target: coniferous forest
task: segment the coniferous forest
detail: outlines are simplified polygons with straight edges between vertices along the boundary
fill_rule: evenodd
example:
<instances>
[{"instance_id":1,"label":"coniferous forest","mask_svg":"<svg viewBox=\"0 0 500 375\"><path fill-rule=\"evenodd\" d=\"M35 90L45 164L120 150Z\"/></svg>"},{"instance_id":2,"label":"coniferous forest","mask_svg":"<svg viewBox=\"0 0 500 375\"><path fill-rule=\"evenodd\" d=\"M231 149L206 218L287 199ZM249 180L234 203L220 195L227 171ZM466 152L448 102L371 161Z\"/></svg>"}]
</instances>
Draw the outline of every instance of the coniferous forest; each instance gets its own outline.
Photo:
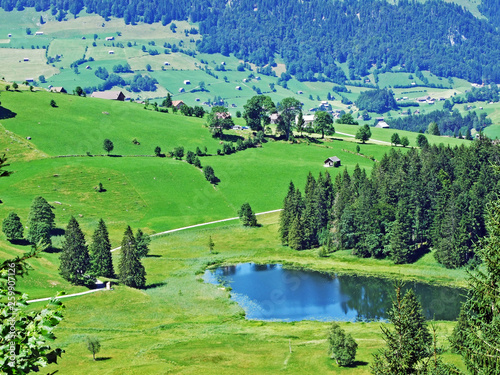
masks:
<instances>
[{"instance_id":1,"label":"coniferous forest","mask_svg":"<svg viewBox=\"0 0 500 375\"><path fill-rule=\"evenodd\" d=\"M230 3L220 0L165 0L76 0L72 1L50 0L1 0L0 5L5 11L22 10L26 7L33 7L39 11L50 11L59 21L83 11L99 14L107 19L112 16L124 19L126 24L161 22L164 26L174 20L187 20L200 23L199 30L203 37L197 47L200 52L230 54L261 66L274 66L277 55L286 63L287 72L299 80L321 80L341 83L366 75L372 67L385 71L397 66L408 72L427 70L438 76L463 78L471 82L500 82L500 33L496 28L498 24L498 11L494 1L485 1L480 8L490 20L477 18L459 5L435 0L420 2L400 1L393 5L385 1L351 0L339 1L317 0L299 2L250 0L235 0ZM339 67L338 63L348 63L348 75ZM269 69L262 69L262 73L274 73Z\"/></svg>"},{"instance_id":2,"label":"coniferous forest","mask_svg":"<svg viewBox=\"0 0 500 375\"><path fill-rule=\"evenodd\" d=\"M484 215L486 204L496 198L500 188L499 177L492 166L500 161L499 147L490 140L484 137L473 142L469 147L425 146L422 150L412 149L405 154L393 149L376 163L370 177L357 166L350 175L346 169L332 181L328 172L316 179L310 173L303 194L291 182L285 199L280 221L280 235L282 242L297 250L312 248L321 245L328 250L349 249L359 257L391 258L395 263L411 263L432 248L437 260L447 268L458 268L474 260L473 244L486 235Z\"/></svg>"}]
</instances>

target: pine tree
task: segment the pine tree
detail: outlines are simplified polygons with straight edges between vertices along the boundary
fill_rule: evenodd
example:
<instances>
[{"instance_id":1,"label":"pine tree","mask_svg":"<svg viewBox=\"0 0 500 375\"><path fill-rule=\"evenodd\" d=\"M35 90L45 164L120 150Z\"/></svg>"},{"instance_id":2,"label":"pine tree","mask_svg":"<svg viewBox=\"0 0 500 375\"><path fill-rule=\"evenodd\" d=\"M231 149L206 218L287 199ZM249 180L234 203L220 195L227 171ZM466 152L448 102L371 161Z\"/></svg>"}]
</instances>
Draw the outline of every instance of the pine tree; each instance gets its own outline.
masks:
<instances>
[{"instance_id":1,"label":"pine tree","mask_svg":"<svg viewBox=\"0 0 500 375\"><path fill-rule=\"evenodd\" d=\"M304 248L310 248L318 245L318 241L317 234L319 227L317 212L319 198L315 180L311 173L308 174L305 190L304 208L302 216L304 235Z\"/></svg>"},{"instance_id":2,"label":"pine tree","mask_svg":"<svg viewBox=\"0 0 500 375\"><path fill-rule=\"evenodd\" d=\"M500 374L500 368L500 265L500 199L490 203L487 210L487 220L486 225L488 236L482 239L476 250L477 255L482 259L484 266L470 273L469 280L469 293L466 301L462 307L458 322L450 339L452 346L462 357L470 373L481 375Z\"/></svg>"},{"instance_id":3,"label":"pine tree","mask_svg":"<svg viewBox=\"0 0 500 375\"><path fill-rule=\"evenodd\" d=\"M250 203L244 203L238 212L239 217L242 222L244 226L257 226L257 221L256 217L249 204Z\"/></svg>"},{"instance_id":4,"label":"pine tree","mask_svg":"<svg viewBox=\"0 0 500 375\"><path fill-rule=\"evenodd\" d=\"M109 234L105 222L101 218L92 238L92 243L89 248L91 263L91 269L93 274L105 277L114 278L115 276L112 259L111 248L111 244L109 238Z\"/></svg>"},{"instance_id":5,"label":"pine tree","mask_svg":"<svg viewBox=\"0 0 500 375\"><path fill-rule=\"evenodd\" d=\"M412 221L411 216L408 211L408 203L405 198L398 203L398 211L396 215L396 219L392 226L390 236L390 247L391 257L395 264L409 263L414 259L414 247L412 244Z\"/></svg>"},{"instance_id":6,"label":"pine tree","mask_svg":"<svg viewBox=\"0 0 500 375\"><path fill-rule=\"evenodd\" d=\"M14 212L10 212L8 216L3 220L2 226L2 230L6 236L9 241L19 240L23 239L23 232L24 228L18 215Z\"/></svg>"},{"instance_id":7,"label":"pine tree","mask_svg":"<svg viewBox=\"0 0 500 375\"><path fill-rule=\"evenodd\" d=\"M301 219L300 215L296 215L291 224L288 237L288 244L292 249L297 250L301 250L305 248L305 241L304 226Z\"/></svg>"},{"instance_id":8,"label":"pine tree","mask_svg":"<svg viewBox=\"0 0 500 375\"><path fill-rule=\"evenodd\" d=\"M60 257L60 273L64 278L73 284L90 286L95 283L95 279L88 275L88 271L90 271L90 258L87 247L85 243L85 238L76 219L72 216L69 221L65 234Z\"/></svg>"},{"instance_id":9,"label":"pine tree","mask_svg":"<svg viewBox=\"0 0 500 375\"><path fill-rule=\"evenodd\" d=\"M52 210L53 207L41 196L36 196L33 201L30 210L27 224L29 228L26 238L30 243L35 244L42 240L43 243L50 246L51 245L50 232L54 226L54 222L55 216Z\"/></svg>"},{"instance_id":10,"label":"pine tree","mask_svg":"<svg viewBox=\"0 0 500 375\"><path fill-rule=\"evenodd\" d=\"M149 252L149 245L151 241L151 240L150 236L146 234L140 229L138 229L135 236L137 251L139 258L142 258L147 256Z\"/></svg>"},{"instance_id":11,"label":"pine tree","mask_svg":"<svg viewBox=\"0 0 500 375\"><path fill-rule=\"evenodd\" d=\"M128 226L125 232L121 245L121 257L119 265L119 278L122 283L130 287L139 288L144 287L146 282L146 273L144 268L140 261L137 251L137 245L131 228Z\"/></svg>"},{"instance_id":12,"label":"pine tree","mask_svg":"<svg viewBox=\"0 0 500 375\"><path fill-rule=\"evenodd\" d=\"M337 323L333 322L329 332L328 340L329 344L329 351L330 357L336 361L337 365L342 366L347 366L351 365L354 361L358 345L357 344L350 334L346 334L345 332Z\"/></svg>"},{"instance_id":13,"label":"pine tree","mask_svg":"<svg viewBox=\"0 0 500 375\"><path fill-rule=\"evenodd\" d=\"M283 245L288 244L288 236L291 224L293 220L291 213L293 200L294 200L295 188L292 180L289 185L288 192L284 200L283 209L280 214L280 223L279 232L281 241Z\"/></svg>"},{"instance_id":14,"label":"pine tree","mask_svg":"<svg viewBox=\"0 0 500 375\"><path fill-rule=\"evenodd\" d=\"M417 367L421 367L422 361L428 358L432 355L432 338L423 315L421 306L416 297L412 289L408 290L402 298L401 291L402 286L400 283L396 285L396 298L393 303L392 309L388 312L389 320L393 326L393 331L386 326L381 327L386 344L385 348L380 350L374 356L374 362L371 369L373 374L378 375L400 375L417 374Z\"/></svg>"}]
</instances>

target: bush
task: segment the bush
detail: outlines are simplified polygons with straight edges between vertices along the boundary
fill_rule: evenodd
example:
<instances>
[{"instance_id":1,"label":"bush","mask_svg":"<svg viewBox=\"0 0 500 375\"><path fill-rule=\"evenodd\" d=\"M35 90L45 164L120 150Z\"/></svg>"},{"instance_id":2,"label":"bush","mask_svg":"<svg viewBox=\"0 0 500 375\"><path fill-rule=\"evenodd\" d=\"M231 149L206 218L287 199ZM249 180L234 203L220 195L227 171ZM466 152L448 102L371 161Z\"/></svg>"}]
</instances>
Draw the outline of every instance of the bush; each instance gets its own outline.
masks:
<instances>
[{"instance_id":1,"label":"bush","mask_svg":"<svg viewBox=\"0 0 500 375\"><path fill-rule=\"evenodd\" d=\"M342 366L347 366L351 365L354 361L357 349L357 344L350 334L346 335L345 332L337 323L333 322L329 332L328 340L329 344L329 349L330 357L336 361L337 365Z\"/></svg>"}]
</instances>

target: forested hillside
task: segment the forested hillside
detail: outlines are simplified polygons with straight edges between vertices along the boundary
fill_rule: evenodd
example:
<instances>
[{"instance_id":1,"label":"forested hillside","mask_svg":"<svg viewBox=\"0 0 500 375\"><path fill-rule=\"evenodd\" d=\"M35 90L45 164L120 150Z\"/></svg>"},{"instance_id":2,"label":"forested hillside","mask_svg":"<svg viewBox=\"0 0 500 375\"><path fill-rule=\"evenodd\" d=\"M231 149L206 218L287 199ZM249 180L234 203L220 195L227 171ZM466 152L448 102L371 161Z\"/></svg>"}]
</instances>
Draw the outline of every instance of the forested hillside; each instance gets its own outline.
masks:
<instances>
[{"instance_id":1,"label":"forested hillside","mask_svg":"<svg viewBox=\"0 0 500 375\"><path fill-rule=\"evenodd\" d=\"M40 10L50 10L60 21L69 13L75 15L82 11L99 14L106 18L111 16L123 18L127 24L141 22L151 23L161 21L164 26L173 20L187 20L200 23L200 32L204 36L197 46L199 52L231 54L260 66L273 65L277 56L283 58L289 73L299 80L327 80L340 83L366 75L373 66L382 71L398 66L409 72L429 70L436 75L444 77L456 76L472 82L500 82L500 34L492 23L478 19L458 5L440 1L416 2L400 1L395 5L382 1L355 0L337 1L318 0L306 1L288 1L236 0L229 3L218 0L195 1L191 0L172 1L110 0L59 1L53 0L2 0L0 4L7 11L23 9L27 6ZM482 8L496 22L496 8L487 1ZM348 75L339 67L339 63L347 63ZM272 69L261 73L273 74Z\"/></svg>"}]
</instances>

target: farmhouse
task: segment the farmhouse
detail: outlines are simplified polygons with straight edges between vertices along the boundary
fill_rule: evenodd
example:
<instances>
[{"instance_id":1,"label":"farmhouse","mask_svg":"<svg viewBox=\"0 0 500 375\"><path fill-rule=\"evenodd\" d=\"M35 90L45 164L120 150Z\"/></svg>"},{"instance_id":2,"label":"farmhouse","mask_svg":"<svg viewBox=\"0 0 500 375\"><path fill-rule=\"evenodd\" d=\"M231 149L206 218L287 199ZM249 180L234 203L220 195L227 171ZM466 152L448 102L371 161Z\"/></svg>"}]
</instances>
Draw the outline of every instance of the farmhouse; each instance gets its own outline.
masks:
<instances>
[{"instance_id":1,"label":"farmhouse","mask_svg":"<svg viewBox=\"0 0 500 375\"><path fill-rule=\"evenodd\" d=\"M36 33L35 31L35 35L42 35L45 33L41 31L37 31Z\"/></svg>"},{"instance_id":2,"label":"farmhouse","mask_svg":"<svg viewBox=\"0 0 500 375\"><path fill-rule=\"evenodd\" d=\"M67 93L67 90L62 87L53 87L49 90L52 92L59 93Z\"/></svg>"},{"instance_id":3,"label":"farmhouse","mask_svg":"<svg viewBox=\"0 0 500 375\"><path fill-rule=\"evenodd\" d=\"M25 58L22 60L26 62L30 61L29 58Z\"/></svg>"},{"instance_id":4,"label":"farmhouse","mask_svg":"<svg viewBox=\"0 0 500 375\"><path fill-rule=\"evenodd\" d=\"M34 82L34 78L26 78L25 81L29 83L30 82Z\"/></svg>"},{"instance_id":5,"label":"farmhouse","mask_svg":"<svg viewBox=\"0 0 500 375\"><path fill-rule=\"evenodd\" d=\"M114 40L114 37L112 36L108 37L105 38L106 41L110 41Z\"/></svg>"},{"instance_id":6,"label":"farmhouse","mask_svg":"<svg viewBox=\"0 0 500 375\"><path fill-rule=\"evenodd\" d=\"M179 101L172 101L172 107L175 107L176 109L180 109L181 107L185 105L185 103L181 100L177 100Z\"/></svg>"},{"instance_id":7,"label":"farmhouse","mask_svg":"<svg viewBox=\"0 0 500 375\"><path fill-rule=\"evenodd\" d=\"M304 115L303 117L304 123L304 127L312 126L312 124L314 121L314 115ZM296 124L298 120L298 115L296 118Z\"/></svg>"},{"instance_id":8,"label":"farmhouse","mask_svg":"<svg viewBox=\"0 0 500 375\"><path fill-rule=\"evenodd\" d=\"M184 80L184 84L187 85L191 84L190 80Z\"/></svg>"},{"instance_id":9,"label":"farmhouse","mask_svg":"<svg viewBox=\"0 0 500 375\"><path fill-rule=\"evenodd\" d=\"M338 157L334 156L333 157L329 157L329 158L325 160L324 165L326 167L338 167L341 165L341 161Z\"/></svg>"},{"instance_id":10,"label":"farmhouse","mask_svg":"<svg viewBox=\"0 0 500 375\"><path fill-rule=\"evenodd\" d=\"M185 92L184 88L180 87L182 88L179 88L178 92L181 93Z\"/></svg>"},{"instance_id":11,"label":"farmhouse","mask_svg":"<svg viewBox=\"0 0 500 375\"><path fill-rule=\"evenodd\" d=\"M297 90L297 94L303 94L303 91L299 90L298 92Z\"/></svg>"},{"instance_id":12,"label":"farmhouse","mask_svg":"<svg viewBox=\"0 0 500 375\"><path fill-rule=\"evenodd\" d=\"M12 34L9 33L8 36L9 38L12 37Z\"/></svg>"},{"instance_id":13,"label":"farmhouse","mask_svg":"<svg viewBox=\"0 0 500 375\"><path fill-rule=\"evenodd\" d=\"M97 91L92 93L91 97L96 98L98 98L112 100L124 101L125 100L125 96L122 91L113 91L101 92Z\"/></svg>"},{"instance_id":14,"label":"farmhouse","mask_svg":"<svg viewBox=\"0 0 500 375\"><path fill-rule=\"evenodd\" d=\"M378 128L388 128L390 127L386 122L382 120L377 123L375 127Z\"/></svg>"},{"instance_id":15,"label":"farmhouse","mask_svg":"<svg viewBox=\"0 0 500 375\"><path fill-rule=\"evenodd\" d=\"M114 52L115 51L112 50L108 51L108 54L114 54Z\"/></svg>"},{"instance_id":16,"label":"farmhouse","mask_svg":"<svg viewBox=\"0 0 500 375\"><path fill-rule=\"evenodd\" d=\"M171 64L167 61L165 61L164 64L165 66L169 66Z\"/></svg>"},{"instance_id":17,"label":"farmhouse","mask_svg":"<svg viewBox=\"0 0 500 375\"><path fill-rule=\"evenodd\" d=\"M235 89L237 90L241 90L241 86L236 86Z\"/></svg>"}]
</instances>

